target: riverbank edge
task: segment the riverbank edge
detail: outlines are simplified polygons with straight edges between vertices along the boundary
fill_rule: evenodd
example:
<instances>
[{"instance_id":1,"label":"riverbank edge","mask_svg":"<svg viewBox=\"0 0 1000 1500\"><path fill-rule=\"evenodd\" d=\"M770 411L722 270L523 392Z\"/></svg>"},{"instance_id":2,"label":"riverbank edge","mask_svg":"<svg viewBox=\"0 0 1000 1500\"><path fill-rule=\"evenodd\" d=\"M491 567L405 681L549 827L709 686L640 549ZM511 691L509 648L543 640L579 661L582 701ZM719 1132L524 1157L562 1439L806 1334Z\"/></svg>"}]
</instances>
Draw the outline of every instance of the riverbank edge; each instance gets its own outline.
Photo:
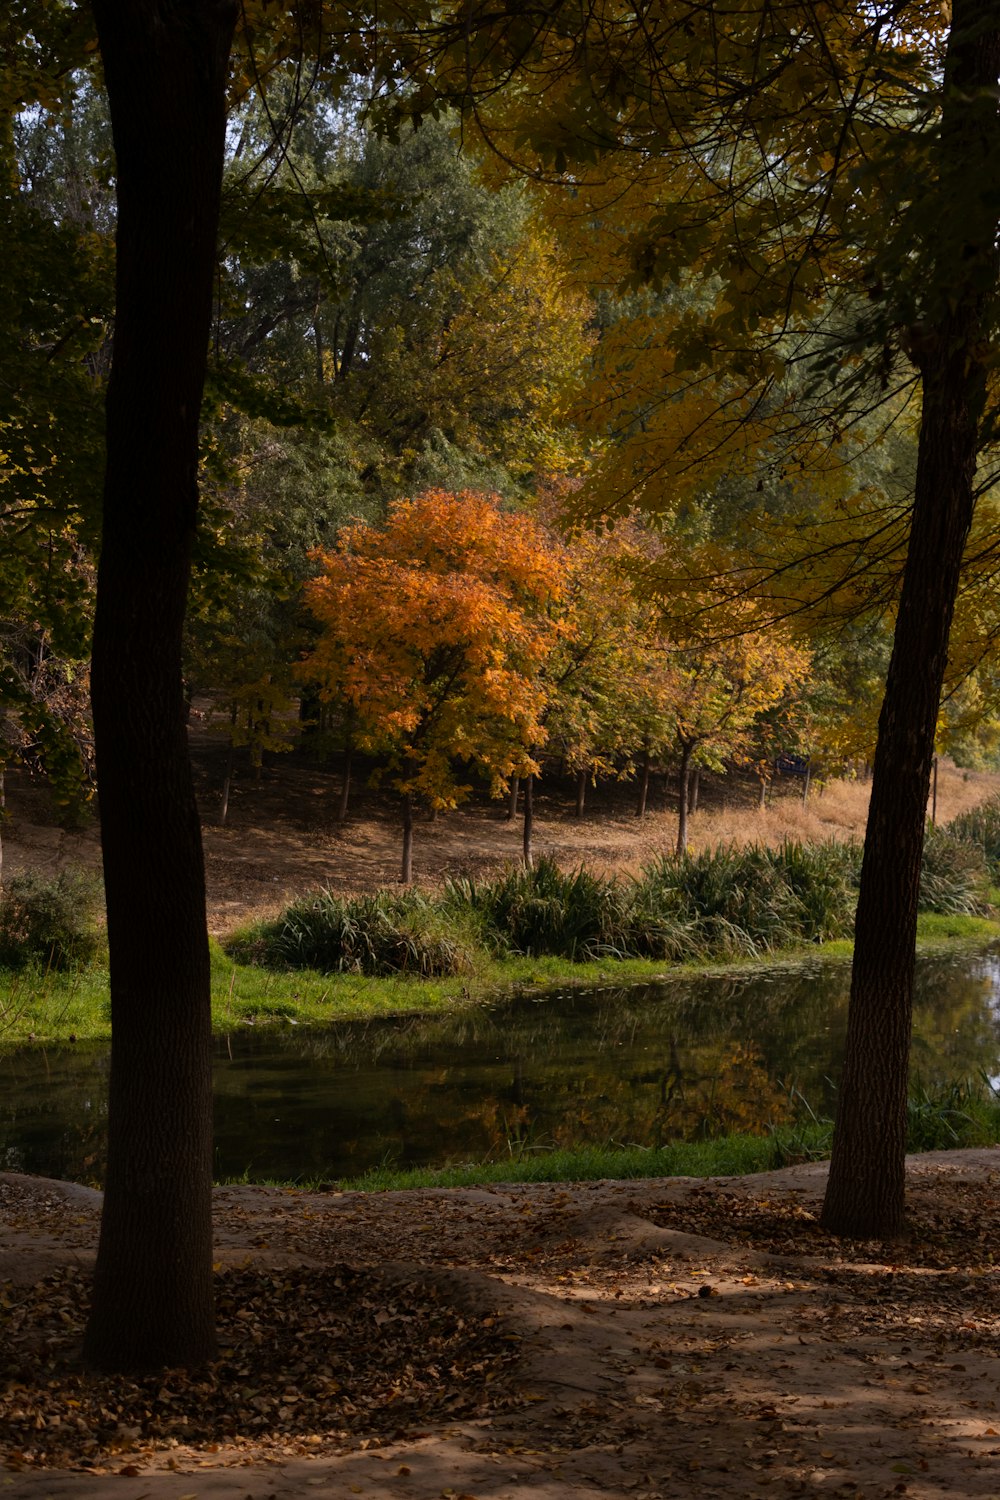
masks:
<instances>
[{"instance_id":1,"label":"riverbank edge","mask_svg":"<svg viewBox=\"0 0 1000 1500\"><path fill-rule=\"evenodd\" d=\"M653 960L602 959L579 963L557 958L511 958L486 962L470 974L448 979L424 979L409 974L380 979L350 974L322 975L312 971L273 971L233 962L212 942L212 1026L214 1035L224 1035L241 1026L284 1028L293 1025L315 1027L351 1021L439 1014L466 1007L488 1005L511 997L567 988L595 990L645 984L682 982L690 978L727 977L779 969L849 963L854 949L851 941L841 940L731 959L669 965ZM72 973L35 975L0 973L0 1052L24 1046L110 1041L111 1029L107 970L93 969ZM918 954L983 950L1000 941L1000 919L926 913L918 918Z\"/></svg>"}]
</instances>

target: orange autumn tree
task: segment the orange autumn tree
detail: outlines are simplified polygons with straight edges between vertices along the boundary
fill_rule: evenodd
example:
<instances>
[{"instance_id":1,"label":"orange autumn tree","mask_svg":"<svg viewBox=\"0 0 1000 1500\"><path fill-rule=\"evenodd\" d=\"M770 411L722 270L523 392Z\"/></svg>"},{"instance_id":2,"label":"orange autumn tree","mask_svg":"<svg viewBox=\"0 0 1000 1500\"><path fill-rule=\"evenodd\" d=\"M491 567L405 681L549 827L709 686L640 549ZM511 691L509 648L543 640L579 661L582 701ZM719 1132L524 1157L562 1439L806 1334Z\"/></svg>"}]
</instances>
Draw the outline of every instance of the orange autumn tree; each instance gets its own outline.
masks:
<instances>
[{"instance_id":1,"label":"orange autumn tree","mask_svg":"<svg viewBox=\"0 0 1000 1500\"><path fill-rule=\"evenodd\" d=\"M561 550L528 515L504 512L497 497L431 490L415 498L396 501L379 527L359 523L342 531L335 551L315 555L323 571L306 585L306 602L323 628L318 644L300 670L317 684L323 700L339 699L352 710L359 747L388 757L387 777L403 801L402 882L412 879L412 814L415 801L436 809L455 808L472 790L461 777L471 769L488 778L495 795L502 793L510 777L538 771L531 751L545 740L542 718L547 699L540 671L560 631L548 608L563 594L565 566Z\"/></svg>"}]
</instances>

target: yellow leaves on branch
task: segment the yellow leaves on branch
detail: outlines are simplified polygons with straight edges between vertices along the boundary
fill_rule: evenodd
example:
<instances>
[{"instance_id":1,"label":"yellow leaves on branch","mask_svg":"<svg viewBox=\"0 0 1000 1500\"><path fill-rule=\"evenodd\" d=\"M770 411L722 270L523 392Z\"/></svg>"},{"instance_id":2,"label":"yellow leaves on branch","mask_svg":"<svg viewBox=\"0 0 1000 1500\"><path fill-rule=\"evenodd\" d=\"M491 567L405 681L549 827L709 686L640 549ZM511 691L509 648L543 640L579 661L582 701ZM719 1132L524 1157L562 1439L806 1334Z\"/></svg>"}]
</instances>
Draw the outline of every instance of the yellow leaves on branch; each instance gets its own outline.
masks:
<instances>
[{"instance_id":1,"label":"yellow leaves on branch","mask_svg":"<svg viewBox=\"0 0 1000 1500\"><path fill-rule=\"evenodd\" d=\"M323 572L306 587L306 600L324 630L302 672L317 682L324 699L341 698L354 710L361 746L389 754L396 788L440 807L453 806L468 790L456 780L454 762L464 762L489 776L496 790L512 775L535 768L529 751L546 737L541 721L546 695L538 673L560 630L548 611L563 589L561 550L529 516L504 512L499 501L468 492L455 495L435 490L393 504L382 527L358 525L345 529L334 552L316 555Z\"/></svg>"}]
</instances>

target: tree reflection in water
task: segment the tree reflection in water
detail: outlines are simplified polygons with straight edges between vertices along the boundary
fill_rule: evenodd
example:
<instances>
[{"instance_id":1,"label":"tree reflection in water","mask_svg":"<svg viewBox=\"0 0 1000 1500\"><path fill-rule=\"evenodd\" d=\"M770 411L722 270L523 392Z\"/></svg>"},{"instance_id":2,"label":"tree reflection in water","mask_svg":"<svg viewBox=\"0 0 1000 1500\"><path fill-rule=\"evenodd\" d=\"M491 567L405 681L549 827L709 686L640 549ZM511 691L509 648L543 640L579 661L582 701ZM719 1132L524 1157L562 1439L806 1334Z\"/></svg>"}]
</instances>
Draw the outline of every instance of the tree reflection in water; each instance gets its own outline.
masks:
<instances>
[{"instance_id":1,"label":"tree reflection in water","mask_svg":"<svg viewBox=\"0 0 1000 1500\"><path fill-rule=\"evenodd\" d=\"M849 980L848 966L816 964L618 989L560 991L432 1018L344 1023L311 1032L242 1030L218 1041L215 1053L217 1174L282 1179L353 1176L388 1159L403 1165L439 1165L555 1146L630 1144L649 1146L731 1132L761 1132L792 1119L797 1094L818 1114L830 1114L843 1041ZM103 1168L107 1059L103 1048L27 1048L0 1059L3 1076L0 1136L3 1166L84 1181L99 1181ZM1000 1073L1000 964L994 955L964 955L922 959L918 965L912 1072L924 1086Z\"/></svg>"}]
</instances>

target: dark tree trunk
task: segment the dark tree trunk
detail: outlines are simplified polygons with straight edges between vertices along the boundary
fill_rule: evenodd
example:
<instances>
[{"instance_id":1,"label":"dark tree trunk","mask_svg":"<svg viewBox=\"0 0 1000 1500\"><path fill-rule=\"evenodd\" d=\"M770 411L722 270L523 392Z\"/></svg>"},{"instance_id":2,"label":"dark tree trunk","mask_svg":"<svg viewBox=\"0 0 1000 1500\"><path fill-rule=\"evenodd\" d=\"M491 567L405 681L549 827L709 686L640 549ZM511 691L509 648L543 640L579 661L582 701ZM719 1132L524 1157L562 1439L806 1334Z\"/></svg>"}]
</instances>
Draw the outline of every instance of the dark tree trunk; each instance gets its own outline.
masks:
<instances>
[{"instance_id":1,"label":"dark tree trunk","mask_svg":"<svg viewBox=\"0 0 1000 1500\"><path fill-rule=\"evenodd\" d=\"M690 816L698 812L700 788L700 766L696 764L690 769L688 788L688 810Z\"/></svg>"},{"instance_id":2,"label":"dark tree trunk","mask_svg":"<svg viewBox=\"0 0 1000 1500\"><path fill-rule=\"evenodd\" d=\"M400 883L409 886L412 882L413 858L413 807L411 794L407 793L403 797L402 807L403 817L402 829L403 835L401 870Z\"/></svg>"},{"instance_id":3,"label":"dark tree trunk","mask_svg":"<svg viewBox=\"0 0 1000 1500\"><path fill-rule=\"evenodd\" d=\"M684 854L687 847L688 825L688 798L690 762L694 747L689 744L682 744L681 761L678 775L679 817L676 851L678 857Z\"/></svg>"},{"instance_id":4,"label":"dark tree trunk","mask_svg":"<svg viewBox=\"0 0 1000 1500\"><path fill-rule=\"evenodd\" d=\"M584 818L585 809L587 780L587 773L585 769L581 769L578 773L577 778L575 812L575 818L580 819Z\"/></svg>"},{"instance_id":5,"label":"dark tree trunk","mask_svg":"<svg viewBox=\"0 0 1000 1500\"><path fill-rule=\"evenodd\" d=\"M947 58L939 169L946 180L963 173L970 209L948 263L935 265L939 287L951 286L951 302L921 334L914 356L920 369L923 396L913 517L892 655L880 720L861 880L846 1050L822 1223L834 1233L859 1237L888 1237L899 1233L904 1215L906 1116L918 888L935 731L962 555L973 512L974 477L989 344L983 298L995 285L996 213L978 183L988 175L1000 134L995 90L1000 66L1000 9L994 0L956 0Z\"/></svg>"},{"instance_id":6,"label":"dark tree trunk","mask_svg":"<svg viewBox=\"0 0 1000 1500\"><path fill-rule=\"evenodd\" d=\"M85 1357L107 1370L197 1365L215 1352L211 1212L212 1154L210 992L201 840L184 730L181 636L197 505L198 422L209 335L224 138L227 62L238 7L230 0L93 0L114 131L118 204L115 344L107 407L107 464L93 653L92 689L111 971L112 1044L107 1175L92 1308L85 1338Z\"/></svg>"},{"instance_id":7,"label":"dark tree trunk","mask_svg":"<svg viewBox=\"0 0 1000 1500\"><path fill-rule=\"evenodd\" d=\"M807 803L811 784L811 765L807 762L805 769L803 782L802 797L803 806Z\"/></svg>"},{"instance_id":8,"label":"dark tree trunk","mask_svg":"<svg viewBox=\"0 0 1000 1500\"><path fill-rule=\"evenodd\" d=\"M523 835L522 840L523 862L525 868L530 870L533 866L533 793L534 777L530 775L524 778L523 805Z\"/></svg>"},{"instance_id":9,"label":"dark tree trunk","mask_svg":"<svg viewBox=\"0 0 1000 1500\"><path fill-rule=\"evenodd\" d=\"M343 825L347 820L351 784L353 753L353 743L349 738L345 747L341 788L337 816L337 823Z\"/></svg>"},{"instance_id":10,"label":"dark tree trunk","mask_svg":"<svg viewBox=\"0 0 1000 1500\"><path fill-rule=\"evenodd\" d=\"M639 783L639 792L636 811L636 816L641 819L645 816L647 808L650 773L650 752L647 745L643 752Z\"/></svg>"},{"instance_id":11,"label":"dark tree trunk","mask_svg":"<svg viewBox=\"0 0 1000 1500\"><path fill-rule=\"evenodd\" d=\"M506 821L513 821L516 817L518 800L520 785L520 778L516 775L511 777L509 791L509 795L506 816Z\"/></svg>"}]
</instances>

